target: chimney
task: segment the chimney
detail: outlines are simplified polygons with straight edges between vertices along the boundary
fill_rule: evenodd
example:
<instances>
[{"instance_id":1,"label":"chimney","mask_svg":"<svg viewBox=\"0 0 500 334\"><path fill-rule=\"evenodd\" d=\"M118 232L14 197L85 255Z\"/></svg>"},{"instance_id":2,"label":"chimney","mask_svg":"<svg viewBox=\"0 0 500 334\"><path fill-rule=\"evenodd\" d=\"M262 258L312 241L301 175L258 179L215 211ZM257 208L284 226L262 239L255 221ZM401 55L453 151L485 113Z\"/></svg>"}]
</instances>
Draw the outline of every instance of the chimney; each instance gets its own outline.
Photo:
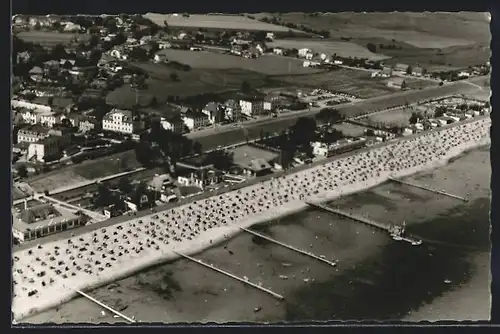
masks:
<instances>
[{"instance_id":1,"label":"chimney","mask_svg":"<svg viewBox=\"0 0 500 334\"><path fill-rule=\"evenodd\" d=\"M28 208L27 203L27 199L25 199L24 202L24 210L27 210Z\"/></svg>"}]
</instances>

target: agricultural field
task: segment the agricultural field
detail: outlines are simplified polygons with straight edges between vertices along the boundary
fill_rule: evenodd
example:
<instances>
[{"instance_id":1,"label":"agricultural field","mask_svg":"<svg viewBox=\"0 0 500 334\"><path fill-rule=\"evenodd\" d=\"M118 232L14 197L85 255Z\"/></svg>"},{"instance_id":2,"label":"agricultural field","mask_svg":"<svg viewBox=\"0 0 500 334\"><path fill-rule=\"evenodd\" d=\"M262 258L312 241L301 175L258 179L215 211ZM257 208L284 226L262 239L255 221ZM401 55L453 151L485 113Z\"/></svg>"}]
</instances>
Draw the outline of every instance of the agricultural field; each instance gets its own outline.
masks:
<instances>
[{"instance_id":1,"label":"agricultural field","mask_svg":"<svg viewBox=\"0 0 500 334\"><path fill-rule=\"evenodd\" d=\"M378 78L371 78L370 72L342 68L337 70L328 72L301 76L282 76L278 79L291 85L319 88L326 89L333 92L340 92L350 94L363 99L379 96L394 92L394 90L388 87L382 79Z\"/></svg>"},{"instance_id":2,"label":"agricultural field","mask_svg":"<svg viewBox=\"0 0 500 334\"><path fill-rule=\"evenodd\" d=\"M299 59L287 58L271 55L264 55L255 59L250 59L233 55L216 53L203 51L198 52L183 50L165 49L159 52L166 55L168 61L174 61L191 66L192 68L205 69L241 69L255 72L267 75L294 74L304 74L321 72L321 70L301 66L303 62Z\"/></svg>"},{"instance_id":3,"label":"agricultural field","mask_svg":"<svg viewBox=\"0 0 500 334\"><path fill-rule=\"evenodd\" d=\"M78 43L87 41L90 39L90 35L84 34L67 33L63 33L51 31L25 31L17 33L17 36L27 42L31 42L49 46L59 44L69 44L76 39Z\"/></svg>"},{"instance_id":4,"label":"agricultural field","mask_svg":"<svg viewBox=\"0 0 500 334\"><path fill-rule=\"evenodd\" d=\"M335 54L341 57L364 58L375 61L390 58L387 56L370 52L366 47L354 43L346 42L325 40L289 39L276 39L271 43L267 43L267 47L280 47L292 49L293 48L297 49L306 48L310 49L316 53L323 53L327 55L331 55Z\"/></svg>"},{"instance_id":5,"label":"agricultural field","mask_svg":"<svg viewBox=\"0 0 500 334\"><path fill-rule=\"evenodd\" d=\"M154 96L159 103L164 103L168 96L175 96L184 97L209 93L217 93L239 89L244 81L248 82L252 88L258 88L264 86L267 82L265 76L258 73L239 69L217 70L193 69L190 71L178 71L171 68L164 64L140 63L133 64L149 72L150 78L146 80L147 88L138 91L138 101L140 105L147 105ZM136 91L126 84L107 94L106 100L109 104L125 108L130 107L136 103ZM174 72L178 77L178 81L174 81L169 76Z\"/></svg>"},{"instance_id":6,"label":"agricultural field","mask_svg":"<svg viewBox=\"0 0 500 334\"><path fill-rule=\"evenodd\" d=\"M485 13L460 12L458 13L328 13L315 15L311 13L256 14L255 17L272 16L281 18L282 22L286 22L304 25L316 30L327 30L331 33L329 40L350 42L365 47L369 42L377 46L376 53L391 57L391 64L399 62L410 64L419 64L433 71L467 67L488 61L490 54L489 46L491 38L489 27L489 21ZM395 49L379 48L380 44L397 46Z\"/></svg>"},{"instance_id":7,"label":"agricultural field","mask_svg":"<svg viewBox=\"0 0 500 334\"><path fill-rule=\"evenodd\" d=\"M188 17L183 17L182 15L168 14L147 13L143 16L157 24L163 26L165 20L172 27L200 28L215 29L223 29L245 31L258 31L262 30L270 32L288 32L289 28L277 25L270 24L251 19L245 16L231 15L191 15Z\"/></svg>"}]
</instances>

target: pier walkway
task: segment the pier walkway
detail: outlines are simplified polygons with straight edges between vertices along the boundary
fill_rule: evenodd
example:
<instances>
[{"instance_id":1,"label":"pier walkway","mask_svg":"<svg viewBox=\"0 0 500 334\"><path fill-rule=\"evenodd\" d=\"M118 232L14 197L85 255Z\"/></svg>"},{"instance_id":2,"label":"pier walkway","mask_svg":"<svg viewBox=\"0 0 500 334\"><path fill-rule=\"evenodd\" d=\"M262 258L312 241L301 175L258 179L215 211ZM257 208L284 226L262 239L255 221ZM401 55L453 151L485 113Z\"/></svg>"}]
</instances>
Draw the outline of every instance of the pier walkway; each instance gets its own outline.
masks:
<instances>
[{"instance_id":1,"label":"pier walkway","mask_svg":"<svg viewBox=\"0 0 500 334\"><path fill-rule=\"evenodd\" d=\"M199 264L227 276L255 288L259 290L267 293L276 298L283 301L284 297L283 296L263 287L259 285L246 280L235 275L218 268L210 264L205 263L202 261L181 253L175 251L173 252L182 257Z\"/></svg>"},{"instance_id":2,"label":"pier walkway","mask_svg":"<svg viewBox=\"0 0 500 334\"><path fill-rule=\"evenodd\" d=\"M307 202L305 203L309 205L312 207L318 208L325 211L344 217L353 220L363 223L367 225L381 229L387 232L389 231L389 225L374 221L370 219L363 217L356 216L349 213L332 208L322 204L318 204Z\"/></svg>"},{"instance_id":3,"label":"pier walkway","mask_svg":"<svg viewBox=\"0 0 500 334\"><path fill-rule=\"evenodd\" d=\"M106 309L120 317L131 323L135 323L136 321L115 310L109 306L101 302L87 294L79 290L76 290L77 293L93 302Z\"/></svg>"},{"instance_id":4,"label":"pier walkway","mask_svg":"<svg viewBox=\"0 0 500 334\"><path fill-rule=\"evenodd\" d=\"M467 202L468 200L466 198L451 194L444 191L439 190L430 188L412 183L405 181L389 177L389 180L398 183L405 185L414 187L439 194Z\"/></svg>"},{"instance_id":5,"label":"pier walkway","mask_svg":"<svg viewBox=\"0 0 500 334\"><path fill-rule=\"evenodd\" d=\"M331 266L336 266L336 262L328 260L320 256L318 256L312 253L308 252L302 250L286 244L259 233L243 227L239 226L238 226L240 229L244 231L264 239L276 244L294 251L304 255L308 256L321 262L323 262Z\"/></svg>"}]
</instances>

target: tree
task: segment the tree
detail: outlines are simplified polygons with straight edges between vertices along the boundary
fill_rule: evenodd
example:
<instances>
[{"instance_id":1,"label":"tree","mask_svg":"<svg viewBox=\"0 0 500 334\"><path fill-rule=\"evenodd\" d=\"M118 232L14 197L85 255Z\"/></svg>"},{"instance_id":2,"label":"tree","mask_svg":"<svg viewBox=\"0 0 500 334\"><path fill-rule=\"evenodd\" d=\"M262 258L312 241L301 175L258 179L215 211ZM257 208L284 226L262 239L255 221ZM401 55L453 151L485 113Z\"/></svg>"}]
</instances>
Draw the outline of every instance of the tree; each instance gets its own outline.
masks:
<instances>
[{"instance_id":1,"label":"tree","mask_svg":"<svg viewBox=\"0 0 500 334\"><path fill-rule=\"evenodd\" d=\"M18 174L21 178L25 178L28 174L27 168L25 164L18 166L17 170Z\"/></svg>"},{"instance_id":2,"label":"tree","mask_svg":"<svg viewBox=\"0 0 500 334\"><path fill-rule=\"evenodd\" d=\"M376 45L372 43L368 43L366 46L369 51L373 53L376 53L377 49Z\"/></svg>"},{"instance_id":3,"label":"tree","mask_svg":"<svg viewBox=\"0 0 500 334\"><path fill-rule=\"evenodd\" d=\"M129 178L128 177L124 177L119 180L118 187L121 192L125 194L132 192L133 188Z\"/></svg>"},{"instance_id":4,"label":"tree","mask_svg":"<svg viewBox=\"0 0 500 334\"><path fill-rule=\"evenodd\" d=\"M97 207L104 207L112 204L113 200L112 194L108 186L109 185L103 184L102 183L98 185L97 193L95 198L94 203Z\"/></svg>"},{"instance_id":5,"label":"tree","mask_svg":"<svg viewBox=\"0 0 500 334\"><path fill-rule=\"evenodd\" d=\"M251 87L249 83L247 81L243 81L241 85L241 91L245 93L249 92L251 91Z\"/></svg>"},{"instance_id":6,"label":"tree","mask_svg":"<svg viewBox=\"0 0 500 334\"><path fill-rule=\"evenodd\" d=\"M41 28L41 26L39 22L36 22L35 26L34 27L35 30L40 30Z\"/></svg>"},{"instance_id":7,"label":"tree","mask_svg":"<svg viewBox=\"0 0 500 334\"><path fill-rule=\"evenodd\" d=\"M54 98L53 96L50 96L47 101L48 106L53 106Z\"/></svg>"},{"instance_id":8,"label":"tree","mask_svg":"<svg viewBox=\"0 0 500 334\"><path fill-rule=\"evenodd\" d=\"M341 122L344 120L344 116L336 109L328 108L324 108L320 110L320 111L315 117L317 121L322 123L333 124Z\"/></svg>"},{"instance_id":9,"label":"tree","mask_svg":"<svg viewBox=\"0 0 500 334\"><path fill-rule=\"evenodd\" d=\"M193 147L192 149L195 154L201 154L202 150L202 144L197 141L194 141L193 143Z\"/></svg>"},{"instance_id":10,"label":"tree","mask_svg":"<svg viewBox=\"0 0 500 334\"><path fill-rule=\"evenodd\" d=\"M181 81L180 80L178 74L176 72L172 72L170 75L170 79L175 82Z\"/></svg>"},{"instance_id":11,"label":"tree","mask_svg":"<svg viewBox=\"0 0 500 334\"><path fill-rule=\"evenodd\" d=\"M156 96L153 96L151 99L150 106L152 107L156 107L158 104L158 100L157 102Z\"/></svg>"},{"instance_id":12,"label":"tree","mask_svg":"<svg viewBox=\"0 0 500 334\"><path fill-rule=\"evenodd\" d=\"M434 118L435 117L437 118L443 116L444 113L446 113L447 109L446 107L442 106L435 108Z\"/></svg>"},{"instance_id":13,"label":"tree","mask_svg":"<svg viewBox=\"0 0 500 334\"><path fill-rule=\"evenodd\" d=\"M292 127L290 128L291 132L291 140L295 147L305 145L310 143L314 137L317 125L315 120L311 118L305 117L300 117Z\"/></svg>"},{"instance_id":14,"label":"tree","mask_svg":"<svg viewBox=\"0 0 500 334\"><path fill-rule=\"evenodd\" d=\"M413 70L412 66L408 66L406 73L406 74L411 75Z\"/></svg>"},{"instance_id":15,"label":"tree","mask_svg":"<svg viewBox=\"0 0 500 334\"><path fill-rule=\"evenodd\" d=\"M409 120L409 123L412 124L416 124L419 118L420 117L416 114L418 113L413 112Z\"/></svg>"},{"instance_id":16,"label":"tree","mask_svg":"<svg viewBox=\"0 0 500 334\"><path fill-rule=\"evenodd\" d=\"M223 150L216 150L209 153L208 153L204 160L204 164L209 165L207 164L211 164L215 167L214 168L225 171L229 170L233 165L234 160L232 151L230 152Z\"/></svg>"}]
</instances>

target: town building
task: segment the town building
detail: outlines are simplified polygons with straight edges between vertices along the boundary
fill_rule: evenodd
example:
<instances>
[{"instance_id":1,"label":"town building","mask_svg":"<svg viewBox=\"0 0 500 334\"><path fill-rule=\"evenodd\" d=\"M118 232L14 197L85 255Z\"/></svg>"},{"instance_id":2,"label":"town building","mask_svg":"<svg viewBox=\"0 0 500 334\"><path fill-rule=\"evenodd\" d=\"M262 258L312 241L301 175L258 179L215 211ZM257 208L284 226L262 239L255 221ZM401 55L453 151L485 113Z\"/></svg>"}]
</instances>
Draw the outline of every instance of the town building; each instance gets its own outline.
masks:
<instances>
[{"instance_id":1,"label":"town building","mask_svg":"<svg viewBox=\"0 0 500 334\"><path fill-rule=\"evenodd\" d=\"M20 143L24 142L33 143L37 142L49 136L48 131L49 133L49 129L39 125L34 125L19 129L19 130L17 134L17 142Z\"/></svg>"},{"instance_id":2,"label":"town building","mask_svg":"<svg viewBox=\"0 0 500 334\"><path fill-rule=\"evenodd\" d=\"M263 100L258 98L251 98L253 99L249 99L241 100L239 101L241 109L241 113L247 115L245 116L252 117L257 116L263 114L264 109Z\"/></svg>"},{"instance_id":3,"label":"town building","mask_svg":"<svg viewBox=\"0 0 500 334\"><path fill-rule=\"evenodd\" d=\"M216 102L210 102L202 109L202 113L203 113L208 117L210 124L221 123L224 119L224 109Z\"/></svg>"},{"instance_id":4,"label":"town building","mask_svg":"<svg viewBox=\"0 0 500 334\"><path fill-rule=\"evenodd\" d=\"M402 78L398 77L391 80L387 83L387 86L392 88L401 89L405 89L406 87L406 81Z\"/></svg>"},{"instance_id":5,"label":"town building","mask_svg":"<svg viewBox=\"0 0 500 334\"><path fill-rule=\"evenodd\" d=\"M197 111L189 110L183 115L182 119L184 123L190 131L204 127L210 124L209 118L204 113Z\"/></svg>"},{"instance_id":6,"label":"town building","mask_svg":"<svg viewBox=\"0 0 500 334\"><path fill-rule=\"evenodd\" d=\"M274 54L282 56L284 53L284 49L280 47L275 47L274 49L273 47L273 52Z\"/></svg>"},{"instance_id":7,"label":"town building","mask_svg":"<svg viewBox=\"0 0 500 334\"><path fill-rule=\"evenodd\" d=\"M109 112L103 117L102 126L102 130L126 134L132 134L137 131L143 129L143 122L133 118L132 111L128 110L114 109Z\"/></svg>"},{"instance_id":8,"label":"town building","mask_svg":"<svg viewBox=\"0 0 500 334\"><path fill-rule=\"evenodd\" d=\"M221 171L214 169L200 169L198 170L192 171L189 175L185 176L178 176L178 183L184 186L196 186L202 189L210 185L217 184L223 181L223 174Z\"/></svg>"},{"instance_id":9,"label":"town building","mask_svg":"<svg viewBox=\"0 0 500 334\"><path fill-rule=\"evenodd\" d=\"M394 71L402 74L406 74L409 68L409 65L399 63L395 65L394 70Z\"/></svg>"},{"instance_id":10,"label":"town building","mask_svg":"<svg viewBox=\"0 0 500 334\"><path fill-rule=\"evenodd\" d=\"M169 130L175 133L176 133L180 134L184 132L184 127L185 125L183 120L179 114L176 114L165 118L163 117L160 118L160 122L162 126L165 130Z\"/></svg>"},{"instance_id":11,"label":"town building","mask_svg":"<svg viewBox=\"0 0 500 334\"><path fill-rule=\"evenodd\" d=\"M312 50L311 50L307 48L303 48L298 50L298 56L301 57L306 57L307 54L312 53Z\"/></svg>"},{"instance_id":12,"label":"town building","mask_svg":"<svg viewBox=\"0 0 500 334\"><path fill-rule=\"evenodd\" d=\"M94 117L89 116L85 116L80 119L78 126L80 132L98 131L101 130L102 126L101 122L100 122Z\"/></svg>"},{"instance_id":13,"label":"town building","mask_svg":"<svg viewBox=\"0 0 500 334\"><path fill-rule=\"evenodd\" d=\"M423 76L425 71L422 67L417 66L412 68L411 73L414 76L419 76L417 77Z\"/></svg>"},{"instance_id":14,"label":"town building","mask_svg":"<svg viewBox=\"0 0 500 334\"><path fill-rule=\"evenodd\" d=\"M225 113L226 118L231 121L236 122L240 121L241 117L241 107L238 101L231 99L229 99L224 103Z\"/></svg>"},{"instance_id":15,"label":"town building","mask_svg":"<svg viewBox=\"0 0 500 334\"><path fill-rule=\"evenodd\" d=\"M55 207L50 204L41 204L28 208L26 201L24 210L17 212L13 211L13 237L17 239L21 243L71 229L83 226L87 223L88 218L81 214L76 213L61 207Z\"/></svg>"}]
</instances>

